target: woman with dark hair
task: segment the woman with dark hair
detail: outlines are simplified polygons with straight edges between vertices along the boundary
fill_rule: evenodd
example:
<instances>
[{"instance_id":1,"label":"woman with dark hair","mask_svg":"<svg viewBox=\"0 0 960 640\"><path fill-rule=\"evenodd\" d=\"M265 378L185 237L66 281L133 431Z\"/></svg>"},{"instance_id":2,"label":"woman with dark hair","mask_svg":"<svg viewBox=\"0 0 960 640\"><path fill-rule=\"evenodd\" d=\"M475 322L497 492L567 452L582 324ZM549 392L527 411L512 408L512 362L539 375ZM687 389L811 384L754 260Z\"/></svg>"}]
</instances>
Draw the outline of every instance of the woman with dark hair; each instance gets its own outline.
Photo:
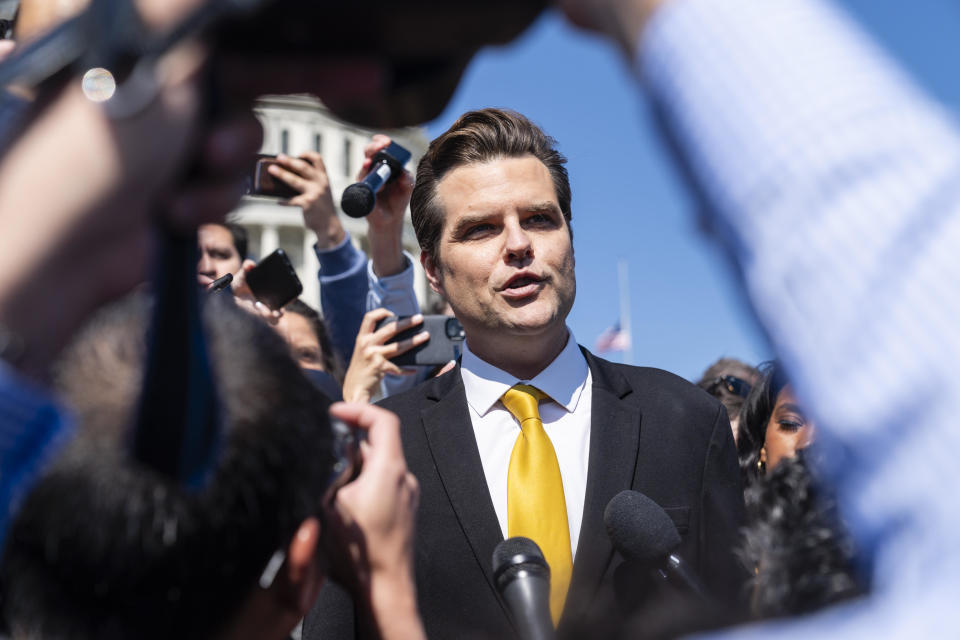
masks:
<instances>
[{"instance_id":1,"label":"woman with dark hair","mask_svg":"<svg viewBox=\"0 0 960 640\"><path fill-rule=\"evenodd\" d=\"M761 377L748 396L741 411L738 447L748 520L740 555L751 574L749 599L751 616L758 619L807 613L862 593L853 570L853 548L838 518L833 497L817 480L807 448L815 434L815 428L798 405L781 366L776 361L760 365Z\"/></svg>"},{"instance_id":2,"label":"woman with dark hair","mask_svg":"<svg viewBox=\"0 0 960 640\"><path fill-rule=\"evenodd\" d=\"M342 385L343 381L343 370L335 353L327 327L317 311L301 300L297 299L285 305L283 315L278 319L275 329L282 335L290 346L293 355L302 368L326 372Z\"/></svg>"},{"instance_id":3,"label":"woman with dark hair","mask_svg":"<svg viewBox=\"0 0 960 640\"><path fill-rule=\"evenodd\" d=\"M786 379L781 366L774 361L759 365L761 376L748 395L741 410L737 443L742 479L745 488L749 487L760 477L777 466L782 459L794 457L798 451L811 443L815 429L797 403L792 388Z\"/></svg>"}]
</instances>

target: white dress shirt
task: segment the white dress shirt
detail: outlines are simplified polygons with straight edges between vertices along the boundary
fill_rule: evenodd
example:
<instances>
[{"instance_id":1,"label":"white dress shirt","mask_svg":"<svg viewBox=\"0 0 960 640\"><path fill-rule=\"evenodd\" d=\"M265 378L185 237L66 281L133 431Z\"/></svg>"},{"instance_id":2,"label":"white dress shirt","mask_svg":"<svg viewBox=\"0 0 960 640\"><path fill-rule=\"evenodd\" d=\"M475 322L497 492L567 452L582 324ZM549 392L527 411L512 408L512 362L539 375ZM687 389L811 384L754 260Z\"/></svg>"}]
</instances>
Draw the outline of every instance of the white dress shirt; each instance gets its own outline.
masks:
<instances>
[{"instance_id":1,"label":"white dress shirt","mask_svg":"<svg viewBox=\"0 0 960 640\"><path fill-rule=\"evenodd\" d=\"M507 507L507 480L510 458L515 443L521 432L518 422L499 400L510 387L518 383L531 384L551 397L539 404L541 420L556 452L563 483L572 553L575 557L581 525L588 468L592 393L592 377L586 361L570 329L568 341L561 353L539 374L531 380L520 380L484 361L470 351L468 343L464 345L461 369L471 421L478 446L488 487L504 538L508 538Z\"/></svg>"}]
</instances>

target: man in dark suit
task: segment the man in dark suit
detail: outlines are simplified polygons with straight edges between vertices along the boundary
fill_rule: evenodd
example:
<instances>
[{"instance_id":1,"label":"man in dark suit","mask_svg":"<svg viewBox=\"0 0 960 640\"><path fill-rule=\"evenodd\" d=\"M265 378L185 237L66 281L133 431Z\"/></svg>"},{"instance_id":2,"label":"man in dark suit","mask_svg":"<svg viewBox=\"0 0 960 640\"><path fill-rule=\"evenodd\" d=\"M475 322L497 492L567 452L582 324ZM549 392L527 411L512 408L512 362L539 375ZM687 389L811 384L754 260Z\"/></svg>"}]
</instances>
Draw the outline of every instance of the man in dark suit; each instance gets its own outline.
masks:
<instances>
[{"instance_id":1,"label":"man in dark suit","mask_svg":"<svg viewBox=\"0 0 960 640\"><path fill-rule=\"evenodd\" d=\"M508 637L515 632L493 582L492 551L503 538L524 535L539 543L551 568L551 612L563 630L587 617L594 603L608 597L615 569L621 562L604 530L602 514L610 499L623 489L640 490L666 509L682 534L680 552L715 595L736 596L743 577L732 553L744 514L735 449L726 413L716 401L686 381L663 371L609 363L579 347L565 323L576 293L569 185L564 158L554 148L554 141L519 113L491 109L467 113L430 145L419 166L410 208L430 286L448 300L466 332L465 351L457 369L382 403L401 418L405 456L423 491L417 520L416 575L420 609L428 635L435 638ZM324 596L305 624L306 636L330 638L343 620L332 612L334 597Z\"/></svg>"}]
</instances>

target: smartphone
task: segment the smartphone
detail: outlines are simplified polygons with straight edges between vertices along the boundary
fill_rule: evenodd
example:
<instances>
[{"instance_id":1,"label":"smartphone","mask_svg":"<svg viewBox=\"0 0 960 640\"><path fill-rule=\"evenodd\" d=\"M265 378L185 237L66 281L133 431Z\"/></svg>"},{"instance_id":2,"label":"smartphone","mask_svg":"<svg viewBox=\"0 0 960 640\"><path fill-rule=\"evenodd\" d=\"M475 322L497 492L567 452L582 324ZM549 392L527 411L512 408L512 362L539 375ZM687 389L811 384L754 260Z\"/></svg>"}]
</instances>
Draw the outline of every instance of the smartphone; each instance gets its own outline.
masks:
<instances>
[{"instance_id":1,"label":"smartphone","mask_svg":"<svg viewBox=\"0 0 960 640\"><path fill-rule=\"evenodd\" d=\"M426 315L422 324L411 327L399 333L386 343L390 344L407 339L423 331L429 333L430 339L425 343L414 347L408 351L390 359L399 366L438 366L457 359L460 355L465 335L463 327L455 317L442 315ZM377 328L398 319L392 315L379 322Z\"/></svg>"},{"instance_id":2,"label":"smartphone","mask_svg":"<svg viewBox=\"0 0 960 640\"><path fill-rule=\"evenodd\" d=\"M325 504L332 504L338 490L350 482L356 479L362 469L362 457L360 447L360 443L366 439L366 431L348 424L337 418L330 416L330 423L333 436L333 452L335 459L335 463L331 470L329 483L323 498Z\"/></svg>"},{"instance_id":3,"label":"smartphone","mask_svg":"<svg viewBox=\"0 0 960 640\"><path fill-rule=\"evenodd\" d=\"M268 167L278 163L275 155L259 154L252 173L247 179L247 194L252 195L289 199L301 195L294 188L269 173Z\"/></svg>"},{"instance_id":4,"label":"smartphone","mask_svg":"<svg viewBox=\"0 0 960 640\"><path fill-rule=\"evenodd\" d=\"M246 273L246 281L256 299L274 310L278 310L298 297L304 290L293 266L285 252L279 248L262 260L252 269Z\"/></svg>"}]
</instances>

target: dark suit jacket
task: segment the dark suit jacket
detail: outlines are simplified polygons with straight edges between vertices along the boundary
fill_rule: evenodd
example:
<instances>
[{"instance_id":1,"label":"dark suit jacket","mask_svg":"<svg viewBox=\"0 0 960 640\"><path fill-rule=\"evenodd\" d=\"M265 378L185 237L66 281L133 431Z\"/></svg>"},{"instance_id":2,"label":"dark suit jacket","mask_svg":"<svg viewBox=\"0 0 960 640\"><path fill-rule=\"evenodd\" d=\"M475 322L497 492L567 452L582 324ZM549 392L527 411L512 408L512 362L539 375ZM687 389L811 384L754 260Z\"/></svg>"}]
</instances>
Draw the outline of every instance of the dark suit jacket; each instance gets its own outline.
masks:
<instances>
[{"instance_id":1,"label":"dark suit jacket","mask_svg":"<svg viewBox=\"0 0 960 640\"><path fill-rule=\"evenodd\" d=\"M603 511L610 500L624 488L641 491L667 510L683 537L678 552L701 576L709 589L724 598L739 592L744 575L732 553L745 517L735 446L725 410L714 398L678 376L660 370L614 364L584 351L593 376L592 415L588 475L583 518L568 596L560 627L587 616L592 603L606 598L613 583L613 572L623 560L613 548L603 525ZM494 548L503 539L485 478L468 411L463 383L458 368L409 391L387 399L381 404L401 417L405 460L420 483L421 495L417 521L416 572L419 606L429 638L510 637L515 633L493 580L491 561ZM324 639L353 637L353 612L341 592L326 589L304 625L304 638Z\"/></svg>"}]
</instances>

